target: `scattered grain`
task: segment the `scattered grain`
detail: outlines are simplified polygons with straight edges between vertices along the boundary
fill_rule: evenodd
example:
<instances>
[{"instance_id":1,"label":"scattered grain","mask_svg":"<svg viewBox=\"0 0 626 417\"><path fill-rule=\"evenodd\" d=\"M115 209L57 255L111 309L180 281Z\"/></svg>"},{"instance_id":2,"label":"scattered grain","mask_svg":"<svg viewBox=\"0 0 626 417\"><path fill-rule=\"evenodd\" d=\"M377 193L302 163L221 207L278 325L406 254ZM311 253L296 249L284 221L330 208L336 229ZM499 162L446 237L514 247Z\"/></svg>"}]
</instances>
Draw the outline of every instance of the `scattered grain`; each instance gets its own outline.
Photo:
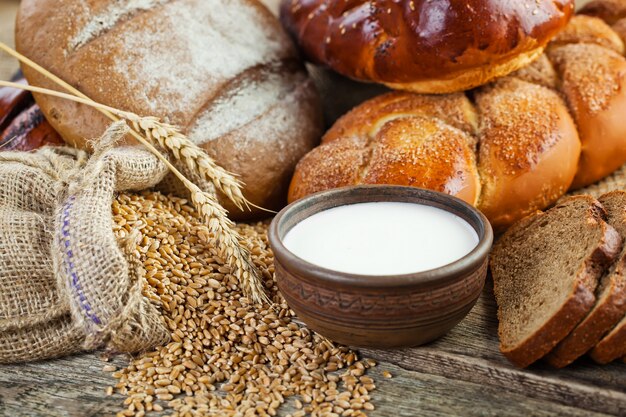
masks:
<instances>
[{"instance_id":1,"label":"scattered grain","mask_svg":"<svg viewBox=\"0 0 626 417\"><path fill-rule=\"evenodd\" d=\"M362 375L376 363L370 360L359 360L355 352L332 343L296 323L295 316L279 293L274 280L273 255L267 243L267 223L240 225L236 228L264 282L266 292L274 303L273 307L254 303L243 294L238 281L215 248L215 236L186 200L150 192L139 194L120 194L113 203L114 231L118 237L128 236L135 229L142 233L133 255L139 258L146 272L144 295L152 301L162 313L163 321L171 332L172 342L133 359L128 367L113 374L119 381L115 390L127 396L126 409L119 415L138 416L167 407L173 416L227 416L276 415L289 398L293 396L297 410L291 416L365 416L362 410L373 409L368 393L375 388L373 379Z\"/></svg>"}]
</instances>

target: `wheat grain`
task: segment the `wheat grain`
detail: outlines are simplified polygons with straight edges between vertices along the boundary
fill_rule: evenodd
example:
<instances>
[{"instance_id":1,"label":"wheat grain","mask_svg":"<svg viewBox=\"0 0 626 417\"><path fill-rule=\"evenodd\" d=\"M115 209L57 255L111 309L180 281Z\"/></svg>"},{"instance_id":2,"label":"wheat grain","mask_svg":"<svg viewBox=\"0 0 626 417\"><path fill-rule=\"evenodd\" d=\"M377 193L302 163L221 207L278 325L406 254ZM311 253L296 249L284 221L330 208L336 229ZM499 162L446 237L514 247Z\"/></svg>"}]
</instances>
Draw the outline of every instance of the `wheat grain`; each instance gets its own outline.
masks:
<instances>
[{"instance_id":1,"label":"wheat grain","mask_svg":"<svg viewBox=\"0 0 626 417\"><path fill-rule=\"evenodd\" d=\"M292 415L332 416L339 415L362 417L372 408L369 387L374 389L373 380L367 376L353 377L350 372L365 370L374 365L373 361L359 360L356 354L345 347L335 345L298 324L273 281L273 256L267 241L267 223L252 226L236 225L237 234L243 237L257 270L263 274L274 308L254 303L242 293L239 282L230 271L216 247L205 243L213 234L198 213L182 199L145 192L140 195L121 193L113 204L115 234L121 238L140 228L142 236L133 252L140 260L146 272L144 294L160 309L165 325L171 330L172 342L133 359L128 367L113 374L118 380L116 391L127 396L126 408L120 415L137 415L143 406L146 412L168 408L168 416L265 416L278 414L291 403L300 407Z\"/></svg>"},{"instance_id":2,"label":"wheat grain","mask_svg":"<svg viewBox=\"0 0 626 417\"><path fill-rule=\"evenodd\" d=\"M196 208L211 225L213 230L219 230L226 233L223 239L219 239L220 250L226 254L243 285L244 290L256 301L266 300L266 297L262 290L262 286L258 279L258 274L253 265L246 257L247 252L241 247L240 242L231 232L232 223L228 220L226 211L221 206L216 198L201 190L181 173L150 143L155 140L159 143L157 137L162 138L165 148L184 158L183 152L196 155L196 159L188 158L188 165L192 164L194 171L204 176L215 184L219 184L219 188L240 208L251 205L243 196L241 192L241 184L230 173L216 165L214 161L171 126L159 123L157 118L149 117L142 118L134 114L110 107L86 98L77 97L72 95L38 87L2 81L0 79L0 86L6 86L59 97L91 106L111 115L115 115L132 122L134 130L130 131L137 140L145 146L171 170L191 192L193 202L197 204ZM176 139L168 141L169 134L173 135ZM146 139L139 134L144 132ZM195 154L204 154L206 158ZM182 146L185 142L189 146Z\"/></svg>"},{"instance_id":3,"label":"wheat grain","mask_svg":"<svg viewBox=\"0 0 626 417\"><path fill-rule=\"evenodd\" d=\"M217 189L221 191L239 208L254 206L259 209L266 210L247 201L243 196L241 189L243 184L227 171L218 166L214 161L194 144L179 133L175 134L177 130L164 124L159 124L158 119L150 118L145 118L144 125L155 128L149 133L157 131L166 148L173 152L177 159L183 158L189 167L195 167L192 172L196 172L208 181L212 182ZM0 81L0 85L37 92L63 98L88 105L97 109L114 121L118 121L118 117L124 117L132 123L139 124L141 118L133 113L125 112L96 102L77 89L28 58L0 42L0 49L17 59L24 64L63 88L71 94L67 94L43 88L15 83ZM235 253L231 258L235 261L234 268L240 273L239 278L244 284L244 290L257 301L265 298L261 284L258 280L258 274L249 259L240 259L245 253L236 240L227 239L235 245L231 250ZM145 138L136 131L131 129L130 134L153 153L159 159L189 188L190 181L162 155L152 145L149 138ZM167 141L168 132L178 139ZM224 210L223 220L227 217ZM220 204L215 200L216 206ZM199 206L200 211L205 210ZM208 205L214 204L209 201Z\"/></svg>"},{"instance_id":4,"label":"wheat grain","mask_svg":"<svg viewBox=\"0 0 626 417\"><path fill-rule=\"evenodd\" d=\"M252 297L254 302L270 302L262 287L261 280L255 267L251 262L251 254L242 244L242 237L233 229L234 225L227 217L224 209L219 204L213 195L202 191L193 184L187 185L191 190L191 198L200 215L208 225L210 231L214 233L218 248L221 256L228 260L229 265L235 269L235 275L240 279L244 291Z\"/></svg>"}]
</instances>

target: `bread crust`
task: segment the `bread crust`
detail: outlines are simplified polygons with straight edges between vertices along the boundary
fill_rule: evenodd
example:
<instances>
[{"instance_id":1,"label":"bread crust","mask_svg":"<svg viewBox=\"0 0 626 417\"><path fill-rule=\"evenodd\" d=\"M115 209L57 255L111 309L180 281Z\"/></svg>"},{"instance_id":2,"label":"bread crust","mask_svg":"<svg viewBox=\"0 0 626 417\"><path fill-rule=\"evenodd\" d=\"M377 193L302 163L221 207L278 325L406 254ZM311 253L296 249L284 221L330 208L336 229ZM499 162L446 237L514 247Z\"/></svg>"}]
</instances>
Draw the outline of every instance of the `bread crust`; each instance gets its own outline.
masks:
<instances>
[{"instance_id":1,"label":"bread crust","mask_svg":"<svg viewBox=\"0 0 626 417\"><path fill-rule=\"evenodd\" d=\"M565 367L590 350L598 343L606 333L610 331L626 312L626 248L623 248L617 260L601 280L596 294L597 301L590 313L576 327L546 358L548 363L558 368ZM606 210L609 224L615 228L623 239L626 228L626 191L614 191L600 196L599 201Z\"/></svg>"},{"instance_id":2,"label":"bread crust","mask_svg":"<svg viewBox=\"0 0 626 417\"><path fill-rule=\"evenodd\" d=\"M478 157L482 191L478 207L487 217L495 230L501 230L518 220L557 201L569 188L576 173L580 151L580 143L576 127L560 97L550 89L513 78L506 78L477 93L476 100L481 119Z\"/></svg>"},{"instance_id":3,"label":"bread crust","mask_svg":"<svg viewBox=\"0 0 626 417\"><path fill-rule=\"evenodd\" d=\"M613 261L620 251L622 246L622 240L618 232L604 221L604 211L599 202L589 196L576 196L562 200L559 206L576 199L589 201L587 217L601 228L603 236L591 254L584 261L577 274L572 290L559 309L537 330L528 336L522 341L513 346L505 346L500 336L501 343L500 348L503 354L516 365L520 367L526 367L543 357L571 332L574 327L583 319L594 306L596 299L594 294L599 276L603 273L605 267ZM540 221L547 215L540 212L521 221L512 227L497 245L492 254L492 265L500 260L499 254L506 243L506 236L518 233ZM494 274L494 291L496 295L502 291L499 287L500 283L498 277ZM503 318L499 307L498 314L500 324L499 333L502 334Z\"/></svg>"},{"instance_id":4,"label":"bread crust","mask_svg":"<svg viewBox=\"0 0 626 417\"><path fill-rule=\"evenodd\" d=\"M548 52L528 66L491 84L463 94L432 96L397 92L366 101L336 122L323 138L323 144L333 141L350 141L357 137L364 137L369 144L378 142L376 135L372 135L401 114L428 116L467 133L476 144L476 164L480 186L473 187L480 195L466 194L463 198L469 202L476 201L496 229L501 230L528 214L551 205L568 190L583 187L604 177L626 162L626 60L619 52L624 52L624 45L614 31L603 21L590 16L575 16L569 26L548 46ZM298 165L292 182L289 200L293 201L310 193L337 187L363 183L362 178L357 176L346 179L350 157L343 158L342 164L331 165L328 161L339 161L339 147L324 146L314 152L316 157L306 158ZM391 183L410 184L407 164L428 165L433 172L440 173L445 169L437 162L411 158L407 153L404 166L386 166L378 177ZM445 191L447 181L460 181L452 176L440 176L434 183L424 180L413 184ZM465 172L476 172L475 167L463 165ZM397 137L405 135L398 128Z\"/></svg>"},{"instance_id":5,"label":"bread crust","mask_svg":"<svg viewBox=\"0 0 626 417\"><path fill-rule=\"evenodd\" d=\"M626 355L626 318L623 318L616 326L613 330L612 330L589 352L592 359L599 364L607 364L625 355Z\"/></svg>"},{"instance_id":6,"label":"bread crust","mask_svg":"<svg viewBox=\"0 0 626 417\"><path fill-rule=\"evenodd\" d=\"M25 0L21 4L16 23L16 49L53 72L98 102L145 116L155 116L178 127L211 155L226 169L240 176L245 183L244 195L255 204L271 210L284 206L287 187L297 161L318 143L322 126L319 98L298 57L297 51L278 21L264 6L253 0L220 1L216 0L146 0L139 2L122 2L110 0L79 2L68 0ZM34 96L50 123L69 144L84 149L93 149L90 139L99 137L110 121L98 112L83 105L43 95ZM30 84L51 88L59 88L29 68L23 67L25 75ZM231 211L232 217L242 219L266 214L258 211L239 213L222 195L221 200ZM129 136L125 143L135 143ZM210 115L219 119L215 124Z\"/></svg>"},{"instance_id":7,"label":"bread crust","mask_svg":"<svg viewBox=\"0 0 626 417\"><path fill-rule=\"evenodd\" d=\"M626 3L622 0L593 0L584 5L577 13L599 17L610 25L614 24L621 19L626 18Z\"/></svg>"},{"instance_id":8,"label":"bread crust","mask_svg":"<svg viewBox=\"0 0 626 417\"><path fill-rule=\"evenodd\" d=\"M479 0L445 2L380 0L375 2L363 0L339 1L320 0L316 1L284 0L281 9L281 20L311 61L328 66L341 74L355 79L382 83L394 88L424 93L441 93L465 90L521 68L539 55L549 40L564 27L574 11L574 0L539 0L530 4L522 2L503 2Z\"/></svg>"},{"instance_id":9,"label":"bread crust","mask_svg":"<svg viewBox=\"0 0 626 417\"><path fill-rule=\"evenodd\" d=\"M476 128L475 108L463 94L447 96L422 96L403 93L389 93L365 103L344 116L323 137L321 146L312 151L298 163L289 191L289 202L294 201L309 194L327 189L359 184L393 184L422 187L449 193L475 205L480 193L480 184L477 171L475 151L475 139L471 134Z\"/></svg>"},{"instance_id":10,"label":"bread crust","mask_svg":"<svg viewBox=\"0 0 626 417\"><path fill-rule=\"evenodd\" d=\"M561 78L561 91L567 102L577 126L582 145L581 155L577 174L572 185L572 189L577 189L594 183L618 169L626 160L626 124L623 116L626 112L626 59L612 50L595 44L579 43L550 48L548 54Z\"/></svg>"},{"instance_id":11,"label":"bread crust","mask_svg":"<svg viewBox=\"0 0 626 417\"><path fill-rule=\"evenodd\" d=\"M548 49L569 44L582 43L595 44L613 50L622 56L624 53L624 45L622 40L616 31L599 18L585 15L575 15L568 24L548 45Z\"/></svg>"},{"instance_id":12,"label":"bread crust","mask_svg":"<svg viewBox=\"0 0 626 417\"><path fill-rule=\"evenodd\" d=\"M383 95L362 104L338 120L322 139L322 144L299 162L290 186L289 201L294 201L312 193L338 187L361 184L390 184L418 186L452 194L481 208L496 229L502 229L525 216L554 202L566 192L575 176L580 150L580 143L575 126L561 98L554 91L514 78L507 78L475 94L476 106L464 94L440 95L420 95L398 92Z\"/></svg>"},{"instance_id":13,"label":"bread crust","mask_svg":"<svg viewBox=\"0 0 626 417\"><path fill-rule=\"evenodd\" d=\"M624 18L616 22L613 26L612 24L612 29L618 34L623 42L626 42L626 18Z\"/></svg>"},{"instance_id":14,"label":"bread crust","mask_svg":"<svg viewBox=\"0 0 626 417\"><path fill-rule=\"evenodd\" d=\"M595 297L592 291L581 282L586 277L581 278L566 302L554 316L549 320L535 333L530 336L522 343L512 348L507 349L500 345L501 352L512 362L517 366L521 368L527 367L544 356L558 344L576 325L588 312L593 306L595 302Z\"/></svg>"},{"instance_id":15,"label":"bread crust","mask_svg":"<svg viewBox=\"0 0 626 417\"><path fill-rule=\"evenodd\" d=\"M598 300L591 311L555 348L545 359L551 365L558 368L562 368L570 364L593 348L596 343L601 340L604 335L624 314L626 310L626 289L624 271L626 264L626 258L622 257L619 261L617 276L610 278L609 296L602 300Z\"/></svg>"}]
</instances>

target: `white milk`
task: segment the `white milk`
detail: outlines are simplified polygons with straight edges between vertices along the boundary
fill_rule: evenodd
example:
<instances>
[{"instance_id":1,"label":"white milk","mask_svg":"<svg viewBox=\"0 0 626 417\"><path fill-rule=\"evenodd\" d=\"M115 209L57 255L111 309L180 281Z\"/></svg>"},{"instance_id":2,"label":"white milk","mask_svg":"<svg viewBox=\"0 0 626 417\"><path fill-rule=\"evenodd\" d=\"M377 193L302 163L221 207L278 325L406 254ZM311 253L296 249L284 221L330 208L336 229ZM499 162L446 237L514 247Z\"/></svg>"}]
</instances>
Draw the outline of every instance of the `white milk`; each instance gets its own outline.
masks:
<instances>
[{"instance_id":1,"label":"white milk","mask_svg":"<svg viewBox=\"0 0 626 417\"><path fill-rule=\"evenodd\" d=\"M286 248L299 257L313 264L337 271L365 275L390 275L414 273L429 270L449 264L465 256L477 246L479 240L476 232L466 221L446 211L426 205L396 202L376 202L341 206L318 213L300 222L289 231L283 241Z\"/></svg>"}]
</instances>

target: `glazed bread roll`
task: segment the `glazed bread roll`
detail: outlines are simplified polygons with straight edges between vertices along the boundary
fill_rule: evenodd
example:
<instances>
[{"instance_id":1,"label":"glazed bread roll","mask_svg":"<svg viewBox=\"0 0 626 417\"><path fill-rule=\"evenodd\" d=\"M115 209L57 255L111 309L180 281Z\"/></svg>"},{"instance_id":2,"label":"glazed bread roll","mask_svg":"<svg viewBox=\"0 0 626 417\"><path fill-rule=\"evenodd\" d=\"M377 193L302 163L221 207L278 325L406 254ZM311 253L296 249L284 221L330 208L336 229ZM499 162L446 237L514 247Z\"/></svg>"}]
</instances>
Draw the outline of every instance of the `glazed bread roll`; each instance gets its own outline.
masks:
<instances>
[{"instance_id":1,"label":"glazed bread roll","mask_svg":"<svg viewBox=\"0 0 626 417\"><path fill-rule=\"evenodd\" d=\"M577 125L582 144L582 151L578 171L572 186L573 190L589 185L603 178L617 169L626 162L626 76L626 62L623 56L612 50L595 44L570 44L552 49L547 53L561 78L561 91L567 102Z\"/></svg>"},{"instance_id":2,"label":"glazed bread roll","mask_svg":"<svg viewBox=\"0 0 626 417\"><path fill-rule=\"evenodd\" d=\"M479 91L475 98L478 112L482 115L479 132L478 166L482 185L482 193L477 206L487 217L496 229L505 227L533 212L549 206L566 193L576 173L581 147L575 124L569 114L566 106L556 92L545 87L509 77Z\"/></svg>"},{"instance_id":3,"label":"glazed bread roll","mask_svg":"<svg viewBox=\"0 0 626 417\"><path fill-rule=\"evenodd\" d=\"M574 10L574 0L545 0L503 1L481 0L435 2L428 0L350 0L283 0L281 11L282 22L312 62L325 65L344 75L359 80L381 83L395 89L424 93L444 93L460 91L474 87L517 70L539 57L548 41L566 25Z\"/></svg>"},{"instance_id":4,"label":"glazed bread roll","mask_svg":"<svg viewBox=\"0 0 626 417\"><path fill-rule=\"evenodd\" d=\"M244 194L250 201L265 208L276 209L284 204L289 180L297 161L317 143L321 134L321 120L318 95L298 58L298 53L275 17L256 0L235 0L226 2L219 0L140 0L128 1L106 0L23 0L17 17L16 42L18 51L50 70L96 101L144 116L154 116L179 127L222 166L240 177L245 184ZM48 96L36 95L36 99L46 117L67 143L86 149L92 148L89 139L99 137L110 122L98 112L88 107ZM25 75L30 84L52 88L59 88L28 67L23 67ZM255 213L239 213L224 197L221 202L238 218L247 217Z\"/></svg>"},{"instance_id":5,"label":"glazed bread roll","mask_svg":"<svg viewBox=\"0 0 626 417\"><path fill-rule=\"evenodd\" d=\"M568 27L548 48L547 52L532 64L506 77L471 92L437 96L418 95L409 93L391 93L363 103L339 120L323 138L322 145L311 152L298 164L290 187L289 200L293 201L315 192L337 187L360 184L397 184L423 187L455 195L481 209L498 230L529 214L551 205L572 186L581 187L596 182L626 162L626 60L623 56L624 45L619 37L600 19L577 15Z\"/></svg>"},{"instance_id":6,"label":"glazed bread roll","mask_svg":"<svg viewBox=\"0 0 626 417\"><path fill-rule=\"evenodd\" d=\"M290 187L289 197L290 202L314 192L345 185L368 184L397 184L436 189L456 195L475 205L480 193L480 183L475 161L475 140L472 134L476 128L476 114L469 100L461 93L444 96L425 96L394 92L372 99L340 119L324 136L322 145L311 152L300 161Z\"/></svg>"},{"instance_id":7,"label":"glazed bread roll","mask_svg":"<svg viewBox=\"0 0 626 417\"><path fill-rule=\"evenodd\" d=\"M342 186L362 184L393 184L422 187L454 195L480 208L496 228L502 227L554 201L565 193L574 177L581 146L575 126L562 100L550 89L509 77L478 93L475 105L465 94L439 95L420 95L396 92L380 96L361 105L339 120L323 138L322 145L305 156L298 165L290 186L289 200L294 201L311 193ZM519 139L516 144L508 143L512 133ZM536 118L548 117L545 123L536 123ZM479 114L485 115L479 122Z\"/></svg>"},{"instance_id":8,"label":"glazed bread roll","mask_svg":"<svg viewBox=\"0 0 626 417\"><path fill-rule=\"evenodd\" d=\"M26 91L15 88L5 87L0 87L0 151L9 151L13 150L30 151L43 146L63 145L63 140L44 118L39 108L34 102L32 95ZM14 77L14 82L25 84L25 80L20 77Z\"/></svg>"}]
</instances>

